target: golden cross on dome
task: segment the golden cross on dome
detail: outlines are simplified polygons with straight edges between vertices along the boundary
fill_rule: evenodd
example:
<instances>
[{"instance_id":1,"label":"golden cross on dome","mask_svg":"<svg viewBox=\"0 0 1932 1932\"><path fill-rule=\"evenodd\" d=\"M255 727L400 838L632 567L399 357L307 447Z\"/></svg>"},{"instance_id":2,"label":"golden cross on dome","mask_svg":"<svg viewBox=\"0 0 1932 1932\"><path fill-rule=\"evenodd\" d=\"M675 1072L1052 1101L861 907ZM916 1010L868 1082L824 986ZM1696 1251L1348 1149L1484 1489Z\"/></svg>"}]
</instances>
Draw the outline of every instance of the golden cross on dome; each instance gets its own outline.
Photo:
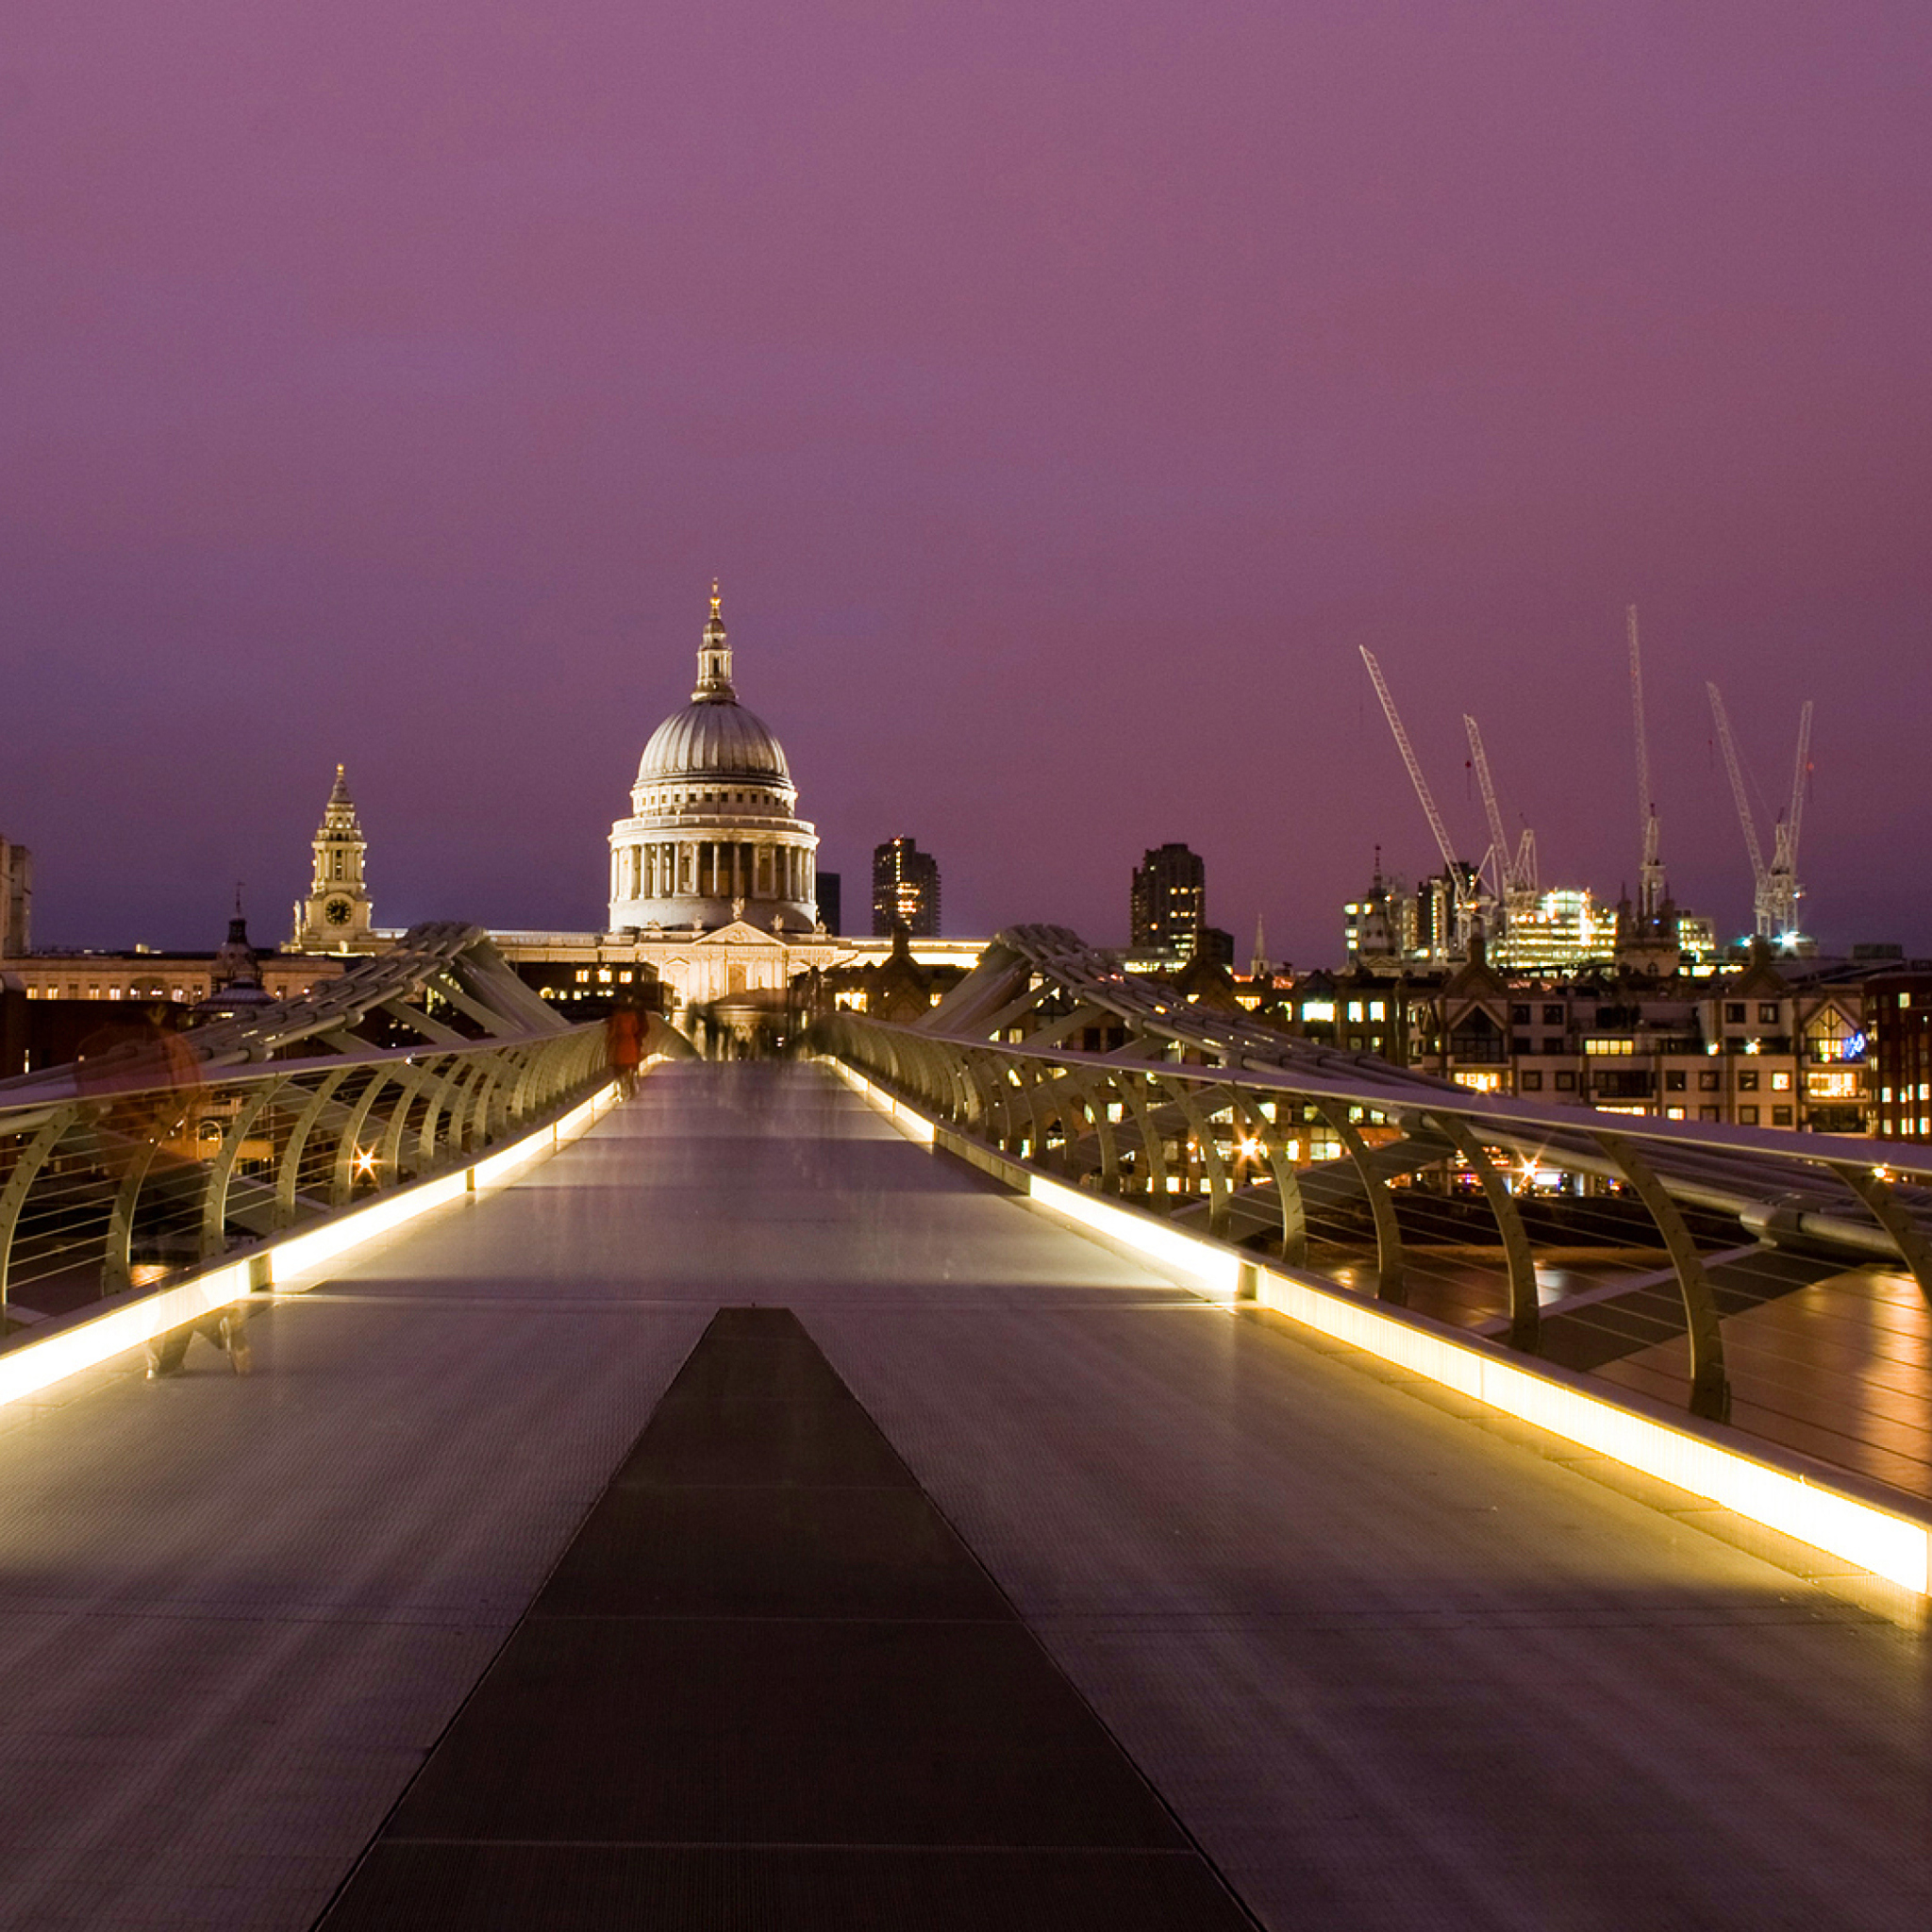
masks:
<instances>
[{"instance_id":1,"label":"golden cross on dome","mask_svg":"<svg viewBox=\"0 0 1932 1932\"><path fill-rule=\"evenodd\" d=\"M721 617L721 598L718 579L714 575L710 599L710 615L713 621L719 621Z\"/></svg>"}]
</instances>

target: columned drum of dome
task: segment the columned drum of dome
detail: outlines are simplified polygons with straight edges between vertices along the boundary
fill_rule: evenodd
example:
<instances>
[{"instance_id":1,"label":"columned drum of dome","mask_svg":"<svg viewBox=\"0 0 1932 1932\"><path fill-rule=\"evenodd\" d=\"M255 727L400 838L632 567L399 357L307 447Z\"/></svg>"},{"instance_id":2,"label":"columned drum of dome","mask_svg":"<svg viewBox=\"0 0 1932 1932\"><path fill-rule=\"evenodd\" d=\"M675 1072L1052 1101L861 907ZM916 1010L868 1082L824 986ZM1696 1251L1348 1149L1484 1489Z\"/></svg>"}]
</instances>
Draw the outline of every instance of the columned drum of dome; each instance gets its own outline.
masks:
<instances>
[{"instance_id":1,"label":"columned drum of dome","mask_svg":"<svg viewBox=\"0 0 1932 1932\"><path fill-rule=\"evenodd\" d=\"M631 794L632 815L615 822L610 832L609 928L613 931L715 930L740 920L770 931L806 936L816 930L815 826L795 815L796 793L782 747L768 727L738 701L732 680L732 658L715 583L698 656L698 679L690 705L660 723L645 746Z\"/></svg>"}]
</instances>

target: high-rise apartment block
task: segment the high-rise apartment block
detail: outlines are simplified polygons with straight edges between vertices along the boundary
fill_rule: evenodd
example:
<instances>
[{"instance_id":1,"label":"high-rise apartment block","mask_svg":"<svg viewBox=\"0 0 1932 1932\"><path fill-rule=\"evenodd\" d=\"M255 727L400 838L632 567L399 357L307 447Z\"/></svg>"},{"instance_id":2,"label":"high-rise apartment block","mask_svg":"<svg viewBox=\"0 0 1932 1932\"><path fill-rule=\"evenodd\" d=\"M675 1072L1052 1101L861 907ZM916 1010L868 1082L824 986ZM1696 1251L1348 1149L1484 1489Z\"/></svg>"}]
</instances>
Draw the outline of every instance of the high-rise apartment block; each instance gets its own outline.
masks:
<instances>
[{"instance_id":1,"label":"high-rise apartment block","mask_svg":"<svg viewBox=\"0 0 1932 1932\"><path fill-rule=\"evenodd\" d=\"M1205 924L1205 869L1202 859L1184 843L1169 843L1144 852L1142 864L1133 873L1130 906L1131 941L1136 952L1158 949L1191 958Z\"/></svg>"},{"instance_id":2,"label":"high-rise apartment block","mask_svg":"<svg viewBox=\"0 0 1932 1932\"><path fill-rule=\"evenodd\" d=\"M875 936L888 936L900 924L914 938L941 937L941 877L936 859L920 849L912 839L899 836L881 844L874 849L873 877L873 931Z\"/></svg>"}]
</instances>

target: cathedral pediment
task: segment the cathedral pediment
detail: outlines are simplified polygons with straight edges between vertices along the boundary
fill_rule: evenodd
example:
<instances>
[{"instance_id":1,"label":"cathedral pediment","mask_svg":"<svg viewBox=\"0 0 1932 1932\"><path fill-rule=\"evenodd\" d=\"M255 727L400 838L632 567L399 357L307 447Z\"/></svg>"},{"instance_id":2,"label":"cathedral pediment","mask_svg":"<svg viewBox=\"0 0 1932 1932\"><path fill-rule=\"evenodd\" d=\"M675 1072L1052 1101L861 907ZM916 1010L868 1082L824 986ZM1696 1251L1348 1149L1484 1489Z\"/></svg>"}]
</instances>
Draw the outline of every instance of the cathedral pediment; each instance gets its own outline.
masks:
<instances>
[{"instance_id":1,"label":"cathedral pediment","mask_svg":"<svg viewBox=\"0 0 1932 1932\"><path fill-rule=\"evenodd\" d=\"M703 935L691 942L694 949L732 945L770 945L792 943L798 936L774 933L743 920L737 920L722 927Z\"/></svg>"}]
</instances>

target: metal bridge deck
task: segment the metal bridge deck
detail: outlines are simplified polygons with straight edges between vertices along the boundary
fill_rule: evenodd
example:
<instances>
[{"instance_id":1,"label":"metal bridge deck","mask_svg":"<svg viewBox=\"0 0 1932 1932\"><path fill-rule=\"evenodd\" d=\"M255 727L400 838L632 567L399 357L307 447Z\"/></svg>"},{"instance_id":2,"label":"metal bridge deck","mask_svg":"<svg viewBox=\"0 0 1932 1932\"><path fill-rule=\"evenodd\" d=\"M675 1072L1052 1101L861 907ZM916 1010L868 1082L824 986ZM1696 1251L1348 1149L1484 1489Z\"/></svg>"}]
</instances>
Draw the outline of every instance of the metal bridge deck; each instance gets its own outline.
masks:
<instances>
[{"instance_id":1,"label":"metal bridge deck","mask_svg":"<svg viewBox=\"0 0 1932 1932\"><path fill-rule=\"evenodd\" d=\"M653 1072L635 1103L508 1191L452 1210L255 1324L256 1375L231 1381L197 1342L186 1379L148 1386L127 1363L0 1416L0 1644L9 1711L1 1734L0 1925L307 1926L323 1911L532 1604L720 1306L787 1306L1008 1601L1248 1907L1269 1926L1915 1926L1932 1920L1932 1693L1924 1638L1803 1578L1797 1551L1674 1496L1257 1316L1216 1309L901 1140L826 1076L805 1067L699 1066Z\"/></svg>"}]
</instances>

